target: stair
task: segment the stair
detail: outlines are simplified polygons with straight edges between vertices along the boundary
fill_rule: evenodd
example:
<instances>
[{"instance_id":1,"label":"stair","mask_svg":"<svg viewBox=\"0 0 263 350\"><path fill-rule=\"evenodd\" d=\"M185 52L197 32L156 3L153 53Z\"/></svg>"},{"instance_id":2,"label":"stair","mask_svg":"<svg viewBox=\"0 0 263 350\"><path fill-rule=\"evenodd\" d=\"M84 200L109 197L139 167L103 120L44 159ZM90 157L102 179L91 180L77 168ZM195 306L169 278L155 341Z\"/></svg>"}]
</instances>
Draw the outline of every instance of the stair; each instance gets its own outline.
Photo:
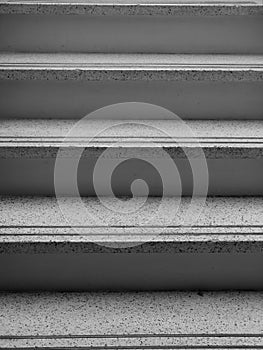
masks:
<instances>
[{"instance_id":1,"label":"stair","mask_svg":"<svg viewBox=\"0 0 263 350\"><path fill-rule=\"evenodd\" d=\"M160 0L127 1L49 0L0 0L0 306L0 349L229 349L263 349L263 120L263 20L263 0L179 0L167 2Z\"/></svg>"},{"instance_id":2,"label":"stair","mask_svg":"<svg viewBox=\"0 0 263 350\"><path fill-rule=\"evenodd\" d=\"M185 219L190 203L189 198L184 197L177 213L170 218L167 212L172 210L174 203L173 198L166 198L164 202L164 213L158 216L157 209L160 204L159 198L151 197L143 208L135 210L140 199L129 205L129 214L113 213L102 205L96 197L85 198L84 204L89 216L83 211L77 211L77 198L65 197L62 204L51 197L1 197L0 264L0 290L65 290L69 291L90 290L169 290L177 289L206 290L225 289L260 290L263 286L262 274L263 270L262 258L263 244L262 234L263 220L263 201L261 197L211 197L206 201L205 206L197 219L189 226ZM114 208L113 199L107 199L109 207ZM122 206L126 203L121 201L118 205Z\"/></svg>"},{"instance_id":3,"label":"stair","mask_svg":"<svg viewBox=\"0 0 263 350\"><path fill-rule=\"evenodd\" d=\"M0 102L1 118L43 118L82 118L87 114L97 109L111 104L132 101L155 104L167 108L183 119L260 119L262 115L263 74L262 55L182 55L148 54L59 54L46 54L0 53L0 92L2 97Z\"/></svg>"},{"instance_id":4,"label":"stair","mask_svg":"<svg viewBox=\"0 0 263 350\"><path fill-rule=\"evenodd\" d=\"M188 129L184 130L177 120L126 120L124 125L118 121L104 120L87 120L84 126L72 136L67 136L77 120L32 119L20 120L0 120L0 165L3 170L0 186L1 193L5 195L34 195L55 196L54 177L58 150L62 149L61 172L56 176L64 178L60 185L60 195L73 195L70 187L71 179L65 178L65 169L73 169L75 165L75 150L83 151L78 168L78 185L80 194L84 196L93 196L97 194L110 197L112 191L105 185L105 176L96 176L96 190L93 183L94 169L101 156L106 168L116 168L112 176L111 187L116 196L131 196L131 183L137 179L143 179L148 184L150 196L163 196L163 182L160 176L171 169L169 159L173 160L177 167L181 177L181 187L175 173L170 175L170 180L166 182L166 195L172 196L181 195L192 195L194 183L193 172L188 158L192 158L193 167L198 161L208 168L208 175L204 169L196 171L209 180L207 192L212 196L250 196L263 195L262 177L263 173L263 121L256 121L192 120L185 123ZM206 187L200 186L200 195L205 194ZM204 159L200 153L201 146ZM111 152L106 151L110 146ZM72 160L67 159L72 155ZM138 195L142 195L139 189Z\"/></svg>"}]
</instances>

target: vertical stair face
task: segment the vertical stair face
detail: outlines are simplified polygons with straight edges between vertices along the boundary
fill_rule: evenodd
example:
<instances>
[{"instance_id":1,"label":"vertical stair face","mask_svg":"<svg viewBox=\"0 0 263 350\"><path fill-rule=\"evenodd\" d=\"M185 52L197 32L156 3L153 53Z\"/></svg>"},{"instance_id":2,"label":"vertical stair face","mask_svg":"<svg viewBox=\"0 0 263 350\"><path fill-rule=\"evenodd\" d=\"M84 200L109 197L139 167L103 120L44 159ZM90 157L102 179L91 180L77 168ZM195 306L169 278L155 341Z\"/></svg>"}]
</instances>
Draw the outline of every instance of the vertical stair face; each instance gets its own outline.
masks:
<instances>
[{"instance_id":1,"label":"vertical stair face","mask_svg":"<svg viewBox=\"0 0 263 350\"><path fill-rule=\"evenodd\" d=\"M0 50L4 51L37 52L91 52L114 53L196 53L200 54L219 53L258 54L263 53L262 42L263 25L261 0L241 1L178 1L174 2L152 1L143 1L139 3L132 1L120 1L116 4L109 1L102 2L98 1L91 3L87 1L66 2L61 0L51 1L14 1L0 0Z\"/></svg>"}]
</instances>

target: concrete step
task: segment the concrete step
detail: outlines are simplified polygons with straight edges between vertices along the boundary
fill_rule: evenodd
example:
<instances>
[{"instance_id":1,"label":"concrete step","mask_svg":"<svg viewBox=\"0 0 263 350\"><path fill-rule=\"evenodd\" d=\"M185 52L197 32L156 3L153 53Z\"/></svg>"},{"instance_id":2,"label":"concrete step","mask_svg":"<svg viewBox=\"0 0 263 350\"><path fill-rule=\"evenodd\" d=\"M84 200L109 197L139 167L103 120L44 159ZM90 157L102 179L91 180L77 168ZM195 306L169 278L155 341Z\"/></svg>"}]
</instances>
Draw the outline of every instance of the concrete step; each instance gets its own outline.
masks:
<instances>
[{"instance_id":1,"label":"concrete step","mask_svg":"<svg viewBox=\"0 0 263 350\"><path fill-rule=\"evenodd\" d=\"M38 0L0 0L0 7L0 50L4 51L65 52L98 52L117 53L121 52L132 53L142 52L147 53L209 53L256 54L263 53L262 39L263 23L262 19L263 5L261 0L242 0L222 1L208 0L204 1L188 0L181 1L145 0L139 2L122 0L118 1L96 1L90 2L86 0L70 1L58 0L54 1Z\"/></svg>"},{"instance_id":2,"label":"concrete step","mask_svg":"<svg viewBox=\"0 0 263 350\"><path fill-rule=\"evenodd\" d=\"M263 237L262 233L263 221L263 197L208 197L204 203L200 197L196 203L200 212L193 211L191 224L186 220L191 199L183 197L177 213L173 214L175 206L174 198L164 198L161 210L161 198L149 198L145 205L138 208L141 198L129 202L121 200L116 204L112 198L105 199L107 206L97 198L83 198L84 209L80 207L77 198L58 199L50 197L2 197L0 201L1 220L0 231L0 290L61 290L65 291L94 290L194 290L198 289L215 290L235 289L252 290L263 289ZM129 206L129 213L122 214L123 207Z\"/></svg>"},{"instance_id":3,"label":"concrete step","mask_svg":"<svg viewBox=\"0 0 263 350\"><path fill-rule=\"evenodd\" d=\"M172 292L158 293L29 293L4 293L0 295L1 304L0 317L1 322L0 345L1 349L21 348L26 349L40 348L73 349L158 349L230 349L259 349L263 347L262 331L263 327L262 293L250 292L206 292L202 293Z\"/></svg>"},{"instance_id":4,"label":"concrete step","mask_svg":"<svg viewBox=\"0 0 263 350\"><path fill-rule=\"evenodd\" d=\"M81 196L109 196L113 195L122 196L141 195L159 196L166 195L192 195L193 193L201 195L237 196L244 195L263 195L262 177L263 173L263 121L187 121L184 125L175 120L129 120L86 120L76 129L75 120L12 120L0 120L0 164L1 172L0 193L7 195L55 195L54 181L55 179L59 195L77 195L72 179L76 180ZM144 186L140 183L134 184L139 179L144 180L148 187L147 194ZM76 176L74 169L79 169ZM108 183L111 178L111 187Z\"/></svg>"},{"instance_id":5,"label":"concrete step","mask_svg":"<svg viewBox=\"0 0 263 350\"><path fill-rule=\"evenodd\" d=\"M111 104L130 101L145 102L159 105L169 109L184 119L261 119L263 114L263 103L262 99L263 87L263 55L199 55L121 54L27 54L1 53L0 58L0 118L33 118L37 116L41 118L81 118L96 109Z\"/></svg>"}]
</instances>

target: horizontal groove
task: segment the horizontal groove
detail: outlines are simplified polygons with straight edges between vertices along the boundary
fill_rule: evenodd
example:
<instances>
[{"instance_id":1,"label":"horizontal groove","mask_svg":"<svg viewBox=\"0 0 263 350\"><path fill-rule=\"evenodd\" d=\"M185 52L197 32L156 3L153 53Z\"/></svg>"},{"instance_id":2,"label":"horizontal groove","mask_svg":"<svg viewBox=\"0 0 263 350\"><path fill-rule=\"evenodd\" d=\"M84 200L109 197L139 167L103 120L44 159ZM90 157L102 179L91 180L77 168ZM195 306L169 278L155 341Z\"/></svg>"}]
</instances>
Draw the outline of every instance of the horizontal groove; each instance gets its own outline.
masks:
<instances>
[{"instance_id":1,"label":"horizontal groove","mask_svg":"<svg viewBox=\"0 0 263 350\"><path fill-rule=\"evenodd\" d=\"M0 210L2 214L0 226L0 250L7 252L82 252L146 252L150 253L159 252L219 252L263 252L263 236L262 209L262 198L254 197L237 198L233 197L217 198L208 198L203 211L192 226L184 224L172 223L162 226L158 222L144 225L139 222L131 224L131 218L123 218L118 213L112 218L110 223L88 223L85 215L85 224L81 225L77 222L68 222L55 198L41 197L1 197L0 204ZM99 217L107 216L107 209L95 198L87 198L86 202L90 208L91 214L95 207ZM177 220L183 220L182 212L187 208L188 198L182 198L182 204L179 209ZM153 210L157 203L157 199L150 198L149 210ZM74 212L74 199L69 199L73 214ZM120 244L127 244L124 250ZM169 202L166 209L169 210ZM235 221L231 220L235 217Z\"/></svg>"},{"instance_id":2,"label":"horizontal groove","mask_svg":"<svg viewBox=\"0 0 263 350\"><path fill-rule=\"evenodd\" d=\"M127 139L121 139L121 144L126 144L131 145L131 141L136 148L136 142L138 145L142 144L149 145L149 147L154 147L154 145L166 146L175 147L180 147L184 145L188 146L203 145L210 144L216 147L223 145L231 146L240 145L244 147L247 145L254 145L262 147L263 145L263 139L254 139L253 141L243 140L225 140L217 139L213 140L199 139L195 140L191 139L187 140L183 140L177 139L178 145L174 142L169 141L165 140L155 140L131 139L133 140ZM32 144L32 146L37 143L36 147L41 147L41 144L48 146L50 144L56 147L60 146L63 147L72 147L76 146L91 147L107 147L107 145L112 146L116 143L116 140L100 139L94 140L89 145L89 139L70 139L71 142L60 139L53 140L47 139L39 139L37 138L33 140L29 138L21 140L20 138L11 139L7 138L0 141L0 145L5 146L12 146L13 142L15 147L20 146L27 146L27 144Z\"/></svg>"},{"instance_id":3,"label":"horizontal groove","mask_svg":"<svg viewBox=\"0 0 263 350\"><path fill-rule=\"evenodd\" d=\"M219 346L208 345L198 346L161 346L155 345L145 346L141 346L107 346L106 347L102 346L88 346L60 347L61 346L55 347L51 347L47 346L43 347L38 347L38 349L45 350L45 349L50 350L108 350L106 349L114 350L207 350L211 349L218 350L226 350L230 349L237 350L244 349L249 350L262 349L261 345L257 346L243 345L233 346L229 345L223 346L219 345ZM25 349L26 350L35 350L35 347L22 347L21 350ZM10 350L14 348L5 347L4 350Z\"/></svg>"},{"instance_id":4,"label":"horizontal groove","mask_svg":"<svg viewBox=\"0 0 263 350\"><path fill-rule=\"evenodd\" d=\"M107 347L101 346L77 346L71 347L53 346L38 347L36 348L42 350L48 349L46 350L106 350L108 349L113 350L189 350L187 349L200 350L212 349L219 350L226 350L231 349L236 350L245 349L249 350L262 349L262 346L239 345L235 346L230 345L222 346L223 345L215 346L211 345L207 346L206 345L200 346L169 346L171 345L165 346L152 345L148 346L105 346ZM35 350L36 347L31 347L25 346L27 347L20 347L21 350L25 349L26 350ZM12 347L7 347L1 348L0 349L10 350L15 349Z\"/></svg>"},{"instance_id":5,"label":"horizontal groove","mask_svg":"<svg viewBox=\"0 0 263 350\"><path fill-rule=\"evenodd\" d=\"M198 121L162 120L99 120L85 118L79 125L77 120L35 120L31 119L17 120L0 120L0 141L1 157L10 156L20 155L24 157L37 154L55 157L58 149L85 148L84 157L87 151L89 155L99 153L108 147L117 148L123 147L132 148L144 152L148 149L163 148L169 152L175 152L174 156L185 157L183 148L196 150L202 147L204 152L207 157L259 157L263 152L263 121Z\"/></svg>"},{"instance_id":6,"label":"horizontal groove","mask_svg":"<svg viewBox=\"0 0 263 350\"><path fill-rule=\"evenodd\" d=\"M59 339L66 338L64 339L71 338L75 339L82 338L157 338L165 338L169 337L180 338L199 338L197 337L206 338L263 338L263 334L261 333L255 334L251 333L245 334L232 334L234 333L214 334L212 333L210 334L205 333L191 334L145 334L101 334L79 335L74 334L66 335L8 335L0 335L0 339Z\"/></svg>"},{"instance_id":7,"label":"horizontal groove","mask_svg":"<svg viewBox=\"0 0 263 350\"><path fill-rule=\"evenodd\" d=\"M36 348L43 350L45 349L52 350L93 350L91 349L98 350L108 350L106 349L115 350L173 350L184 350L191 349L195 350L214 349L219 349L217 350L224 349L224 350L231 349L237 350L244 349L262 349L262 345L148 345L141 345L133 346L135 345L120 346L116 345L112 346L95 346L71 346L70 347L66 346L41 346ZM36 347L25 346L27 347L20 347L20 349L31 350L35 350ZM14 349L13 347L4 347L5 350L9 350ZM1 350L1 345L0 348Z\"/></svg>"},{"instance_id":8,"label":"horizontal groove","mask_svg":"<svg viewBox=\"0 0 263 350\"><path fill-rule=\"evenodd\" d=\"M196 55L156 54L43 54L37 53L31 54L13 53L2 53L0 56L0 78L11 80L37 79L50 80L88 80L92 81L109 80L119 81L134 80L189 80L200 81L205 80L244 81L263 81L263 56L257 55Z\"/></svg>"},{"instance_id":9,"label":"horizontal groove","mask_svg":"<svg viewBox=\"0 0 263 350\"><path fill-rule=\"evenodd\" d=\"M202 292L198 291L186 292L134 292L112 293L108 292L78 293L0 293L0 299L2 307L2 319L5 325L0 334L0 348L43 347L73 348L78 347L87 348L91 346L103 348L115 347L115 349L131 346L135 349L144 346L151 348L155 346L164 347L170 345L170 349L174 347L179 349L195 346L202 348L207 348L220 345L222 349L230 346L239 348L243 346L253 348L262 345L263 334L261 330L262 302L262 292ZM232 323L233 314L236 314L236 321ZM52 321L52 330L49 326ZM27 318L23 318L26 312ZM105 317L108 322L104 322Z\"/></svg>"},{"instance_id":10,"label":"horizontal groove","mask_svg":"<svg viewBox=\"0 0 263 350\"><path fill-rule=\"evenodd\" d=\"M89 139L89 137L85 137L71 136L46 136L48 137L42 136L27 136L29 137L21 136L14 136L13 139L24 140L28 140L34 142L34 140L38 140L42 141L46 139L55 141L57 139L62 141L66 139L77 141L82 140ZM199 136L201 137L176 137L180 140L187 140L185 141L191 140L198 141L199 139L207 141L218 140L230 140L228 141L234 140L239 142L245 138L239 137L229 137L231 136L221 137L217 136L211 137L205 137ZM156 139L152 136L141 136L140 138L137 136L128 136L124 137L120 135L121 136L97 136L97 138L102 140L117 139L133 139L138 140L141 138L147 140ZM249 136L244 139L256 141L259 142L263 141L263 137L251 137ZM6 140L12 140L12 137L8 136L4 136L0 135L1 139L0 142L4 142ZM159 136L155 138L162 140L162 142L167 140L168 137L162 136L164 137Z\"/></svg>"},{"instance_id":11,"label":"horizontal groove","mask_svg":"<svg viewBox=\"0 0 263 350\"><path fill-rule=\"evenodd\" d=\"M119 68L132 70L141 69L160 69L196 69L200 70L205 69L223 69L227 70L236 69L256 69L263 70L263 65L257 64L240 64L236 63L226 64L195 64L191 63L187 64L179 64L173 63L167 64L163 63L133 64L126 64L112 63L107 65L106 69L114 69ZM106 64L100 63L84 63L80 64L64 63L50 63L43 64L37 63L1 63L1 69L7 68L16 69L32 69L30 70L39 69L65 69L71 68L78 69L104 69Z\"/></svg>"},{"instance_id":12,"label":"horizontal groove","mask_svg":"<svg viewBox=\"0 0 263 350\"><path fill-rule=\"evenodd\" d=\"M185 225L180 226L178 225L170 225L165 227L170 228L213 228L239 228L246 227L259 228L263 228L263 225L209 225L197 225L199 226L193 225L189 226ZM0 228L53 228L70 228L73 226L67 225L69 226L53 225L7 225L0 225ZM123 226L119 225L111 225L110 227L115 228L138 228L138 226L127 225ZM95 226L94 225L85 225L77 226L77 225L73 227L80 228L89 228L93 227ZM153 228L164 227L160 225L154 225L148 226L150 225L145 225L142 227L149 228ZM108 227L110 226L103 226L95 225L98 228L103 228Z\"/></svg>"}]
</instances>

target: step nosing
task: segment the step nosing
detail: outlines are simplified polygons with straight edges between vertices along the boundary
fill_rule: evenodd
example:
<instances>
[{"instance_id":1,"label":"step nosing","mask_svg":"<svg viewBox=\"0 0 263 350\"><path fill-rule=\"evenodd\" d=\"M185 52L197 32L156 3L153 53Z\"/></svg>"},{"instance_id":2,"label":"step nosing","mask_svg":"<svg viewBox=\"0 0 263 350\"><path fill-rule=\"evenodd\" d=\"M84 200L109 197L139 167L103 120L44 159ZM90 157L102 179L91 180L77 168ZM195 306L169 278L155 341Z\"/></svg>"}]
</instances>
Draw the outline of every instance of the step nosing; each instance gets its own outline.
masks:
<instances>
[{"instance_id":1,"label":"step nosing","mask_svg":"<svg viewBox=\"0 0 263 350\"><path fill-rule=\"evenodd\" d=\"M102 16L113 15L131 16L142 15L148 16L151 15L174 16L184 15L193 16L226 16L231 15L248 16L259 15L263 14L263 10L262 3L257 0L252 1L247 0L233 1L213 1L209 0L203 1L192 1L187 0L174 3L170 1L163 3L159 1L144 1L139 3L131 1L127 2L123 1L116 3L112 1L94 1L90 3L78 1L67 2L65 1L15 1L2 1L0 3L0 13L5 14L37 14L48 15L52 14L59 15L69 15L73 14L82 15L89 15L93 16L98 15Z\"/></svg>"},{"instance_id":2,"label":"step nosing","mask_svg":"<svg viewBox=\"0 0 263 350\"><path fill-rule=\"evenodd\" d=\"M4 53L0 55L0 79L16 79L72 80L80 80L84 79L93 81L108 80L118 80L122 81L135 80L212 80L220 79L232 81L247 80L263 81L263 55L215 55L195 55L161 54L38 54Z\"/></svg>"},{"instance_id":3,"label":"step nosing","mask_svg":"<svg viewBox=\"0 0 263 350\"><path fill-rule=\"evenodd\" d=\"M234 333L219 333L221 334L215 333L209 333L211 334L206 333L188 334L189 333L181 334L162 334L164 333L156 334L147 334L142 333L138 334L90 334L82 335L72 334L68 335L64 334L44 335L0 335L0 339L50 339L73 338L166 338L170 337L179 338L235 338L262 338L263 336L261 333L240 333L242 334Z\"/></svg>"},{"instance_id":4,"label":"step nosing","mask_svg":"<svg viewBox=\"0 0 263 350\"><path fill-rule=\"evenodd\" d=\"M133 63L127 64L117 63L113 64L101 63L93 63L95 64L87 63L80 64L64 63L22 63L6 63L0 62L0 69L10 68L13 69L22 69L20 68L29 69L48 69L53 68L64 69L70 68L91 70L95 68L104 70L117 68L122 69L129 69L133 70L140 69L150 69L154 68L175 69L190 69L194 68L203 69L203 68L216 69L263 69L263 64L241 64L237 63L221 64L200 64L196 63L191 64L161 63L151 63L143 64Z\"/></svg>"},{"instance_id":5,"label":"step nosing","mask_svg":"<svg viewBox=\"0 0 263 350\"><path fill-rule=\"evenodd\" d=\"M120 213L115 213L108 223L104 222L100 224L95 222L87 223L87 219L84 215L85 221L82 225L80 216L75 223L66 221L68 217L64 217L56 198L40 197L1 197L1 202L0 210L2 214L2 220L0 228L0 251L5 252L49 253L60 252L69 252L73 253L88 252L138 253L142 252L155 253L167 252L174 253L193 252L191 253L203 252L254 253L263 252L263 225L261 212L263 197L227 197L221 198L214 197L206 199L206 204L197 223L188 225L182 221L184 211L188 206L189 198L182 198L180 210L173 222L161 224L157 222L145 224L129 221L134 219L125 217L120 222ZM94 214L94 210L106 219L107 210L97 198L85 198L85 202L90 213ZM158 204L158 198L151 198L149 204L150 213ZM74 213L75 198L65 198L71 209ZM167 202L167 211L172 202L171 197Z\"/></svg>"}]
</instances>

